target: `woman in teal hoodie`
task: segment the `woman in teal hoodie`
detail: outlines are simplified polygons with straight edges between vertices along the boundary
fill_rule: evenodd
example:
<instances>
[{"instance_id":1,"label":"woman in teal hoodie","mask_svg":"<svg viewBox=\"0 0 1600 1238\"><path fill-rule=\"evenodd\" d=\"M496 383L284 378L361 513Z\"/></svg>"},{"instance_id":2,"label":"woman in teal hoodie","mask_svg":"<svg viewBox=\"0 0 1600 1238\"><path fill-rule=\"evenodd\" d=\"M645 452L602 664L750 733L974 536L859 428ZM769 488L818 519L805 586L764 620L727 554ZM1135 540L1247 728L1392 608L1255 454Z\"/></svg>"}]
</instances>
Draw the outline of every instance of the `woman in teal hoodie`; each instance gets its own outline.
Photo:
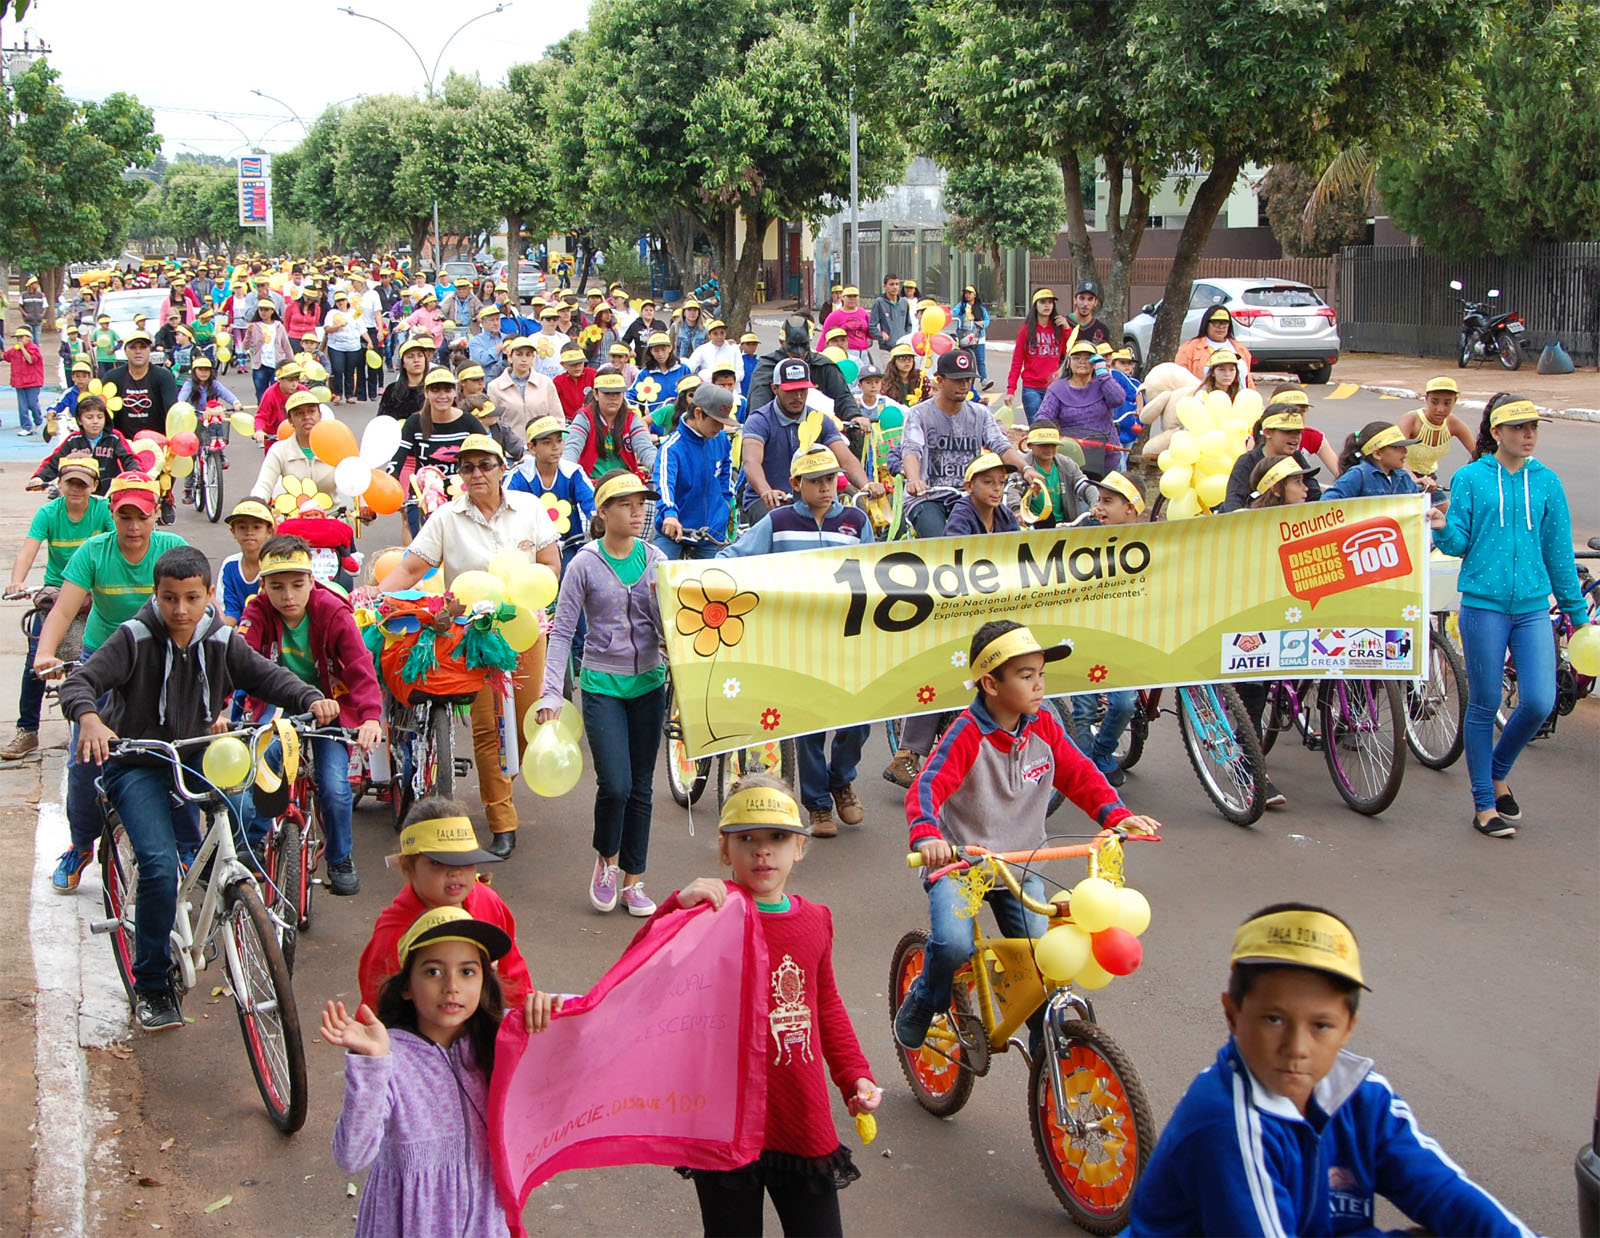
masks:
<instances>
[{"instance_id":1,"label":"woman in teal hoodie","mask_svg":"<svg viewBox=\"0 0 1600 1238\"><path fill-rule=\"evenodd\" d=\"M1515 760L1553 708L1556 688L1555 650L1548 615L1550 594L1577 627L1588 620L1574 564L1568 506L1557 475L1533 458L1538 436L1539 413L1529 400L1501 393L1488 402L1479 428L1476 459L1453 475L1448 515L1434 508L1435 545L1446 554L1462 557L1460 627L1467 665L1470 694L1462 731L1474 802L1474 828L1491 838L1513 836L1522 812L1506 780ZM1517 670L1518 704L1495 744L1493 729L1508 649Z\"/></svg>"}]
</instances>

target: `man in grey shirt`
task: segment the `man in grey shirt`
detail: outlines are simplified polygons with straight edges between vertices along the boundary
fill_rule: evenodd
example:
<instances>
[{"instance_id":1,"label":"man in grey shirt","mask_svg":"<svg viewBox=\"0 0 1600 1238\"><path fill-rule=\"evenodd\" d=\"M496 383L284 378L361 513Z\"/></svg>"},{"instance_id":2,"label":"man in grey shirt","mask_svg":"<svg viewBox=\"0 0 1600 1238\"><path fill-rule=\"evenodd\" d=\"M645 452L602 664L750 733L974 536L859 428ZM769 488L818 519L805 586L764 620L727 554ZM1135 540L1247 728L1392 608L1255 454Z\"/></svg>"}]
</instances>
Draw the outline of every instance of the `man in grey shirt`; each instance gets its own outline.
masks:
<instances>
[{"instance_id":1,"label":"man in grey shirt","mask_svg":"<svg viewBox=\"0 0 1600 1238\"><path fill-rule=\"evenodd\" d=\"M961 494L965 468L984 451L992 451L1019 472L1032 486L1044 480L1008 438L986 406L968 400L976 370L971 352L953 348L940 357L935 369L935 396L913 407L906 416L901 444L902 464L909 504L909 518L920 538L943 536L949 511Z\"/></svg>"},{"instance_id":2,"label":"man in grey shirt","mask_svg":"<svg viewBox=\"0 0 1600 1238\"><path fill-rule=\"evenodd\" d=\"M911 331L911 305L909 301L901 297L901 281L898 276L891 274L885 276L883 283L884 291L874 302L869 318L868 331L872 339L886 351L892 348L896 341Z\"/></svg>"}]
</instances>

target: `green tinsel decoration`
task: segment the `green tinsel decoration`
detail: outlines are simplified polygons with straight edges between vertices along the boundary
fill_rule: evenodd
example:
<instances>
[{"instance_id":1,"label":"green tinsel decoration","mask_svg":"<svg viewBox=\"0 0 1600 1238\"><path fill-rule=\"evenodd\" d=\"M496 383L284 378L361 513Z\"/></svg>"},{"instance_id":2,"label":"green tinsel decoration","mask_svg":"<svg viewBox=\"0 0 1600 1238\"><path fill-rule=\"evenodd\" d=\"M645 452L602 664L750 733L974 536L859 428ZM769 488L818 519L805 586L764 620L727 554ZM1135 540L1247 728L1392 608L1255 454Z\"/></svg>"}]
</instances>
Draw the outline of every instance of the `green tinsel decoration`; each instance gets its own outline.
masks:
<instances>
[{"instance_id":1,"label":"green tinsel decoration","mask_svg":"<svg viewBox=\"0 0 1600 1238\"><path fill-rule=\"evenodd\" d=\"M490 670L510 673L518 666L519 656L508 644L497 628L487 625L481 626L476 623L469 623L459 647L464 664L471 670Z\"/></svg>"}]
</instances>

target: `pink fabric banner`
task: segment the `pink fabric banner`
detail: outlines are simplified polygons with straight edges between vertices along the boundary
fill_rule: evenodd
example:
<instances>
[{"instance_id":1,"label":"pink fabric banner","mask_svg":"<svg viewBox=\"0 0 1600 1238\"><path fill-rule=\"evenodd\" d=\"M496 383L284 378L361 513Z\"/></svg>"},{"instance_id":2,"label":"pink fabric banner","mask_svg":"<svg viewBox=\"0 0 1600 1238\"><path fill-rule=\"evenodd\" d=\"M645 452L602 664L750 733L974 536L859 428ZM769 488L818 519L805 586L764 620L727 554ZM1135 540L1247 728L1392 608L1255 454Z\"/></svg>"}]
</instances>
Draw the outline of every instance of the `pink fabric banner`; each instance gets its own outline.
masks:
<instances>
[{"instance_id":1,"label":"pink fabric banner","mask_svg":"<svg viewBox=\"0 0 1600 1238\"><path fill-rule=\"evenodd\" d=\"M566 1002L543 1034L529 1035L515 1013L504 1021L497 1041L488 1124L497 1184L514 1234L522 1234L522 1208L531 1190L565 1170L643 1163L727 1170L750 1163L760 1155L765 1125L766 948L754 905L744 892L732 888L723 909L713 912L709 904L665 912L652 920L590 993Z\"/></svg>"}]
</instances>

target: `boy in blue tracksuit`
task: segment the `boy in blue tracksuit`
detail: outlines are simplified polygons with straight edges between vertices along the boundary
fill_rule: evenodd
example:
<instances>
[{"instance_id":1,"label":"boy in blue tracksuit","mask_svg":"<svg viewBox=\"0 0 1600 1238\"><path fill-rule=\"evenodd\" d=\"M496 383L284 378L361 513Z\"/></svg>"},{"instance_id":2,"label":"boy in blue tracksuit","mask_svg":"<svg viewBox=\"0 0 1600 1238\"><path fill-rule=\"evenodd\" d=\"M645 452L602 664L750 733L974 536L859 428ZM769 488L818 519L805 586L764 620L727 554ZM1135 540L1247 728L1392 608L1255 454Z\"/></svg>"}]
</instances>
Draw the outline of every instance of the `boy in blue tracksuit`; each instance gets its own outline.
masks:
<instances>
[{"instance_id":1,"label":"boy in blue tracksuit","mask_svg":"<svg viewBox=\"0 0 1600 1238\"><path fill-rule=\"evenodd\" d=\"M1374 1200L1379 1193L1432 1234L1532 1236L1517 1218L1465 1174L1423 1130L1390 1083L1345 1046L1355 1028L1363 979L1355 936L1341 920L1323 909L1299 902L1267 906L1244 923L1234 937L1229 984L1222 1001L1232 1037L1179 1102L1135 1190L1127 1233L1134 1235L1376 1235Z\"/></svg>"},{"instance_id":2,"label":"boy in blue tracksuit","mask_svg":"<svg viewBox=\"0 0 1600 1238\"><path fill-rule=\"evenodd\" d=\"M1337 480L1322 491L1322 500L1385 496L1417 493L1419 489L1415 478L1406 465L1406 450L1419 440L1405 437L1392 423L1378 421L1369 423L1347 440L1345 452L1340 461L1341 473Z\"/></svg>"},{"instance_id":3,"label":"boy in blue tracksuit","mask_svg":"<svg viewBox=\"0 0 1600 1238\"><path fill-rule=\"evenodd\" d=\"M719 541L726 536L733 497L731 442L724 430L735 426L733 393L709 383L696 387L691 406L680 415L677 428L663 440L653 467L653 482L661 497L656 504L654 544L670 559L714 557L718 547L713 541L684 543L679 540L686 529L706 529Z\"/></svg>"}]
</instances>

